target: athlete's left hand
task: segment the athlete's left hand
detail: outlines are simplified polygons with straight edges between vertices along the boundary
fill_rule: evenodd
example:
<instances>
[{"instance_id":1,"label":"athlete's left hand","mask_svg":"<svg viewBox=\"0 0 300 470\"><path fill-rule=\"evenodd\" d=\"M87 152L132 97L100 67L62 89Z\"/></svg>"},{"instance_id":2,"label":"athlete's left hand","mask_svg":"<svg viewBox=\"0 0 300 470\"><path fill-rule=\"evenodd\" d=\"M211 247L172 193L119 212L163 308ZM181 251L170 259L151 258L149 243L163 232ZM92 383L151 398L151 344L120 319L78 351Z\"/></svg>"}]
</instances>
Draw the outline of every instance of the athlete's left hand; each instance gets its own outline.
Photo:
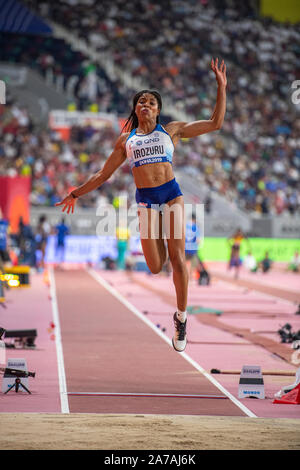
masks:
<instances>
[{"instance_id":1,"label":"athlete's left hand","mask_svg":"<svg viewBox=\"0 0 300 470\"><path fill-rule=\"evenodd\" d=\"M62 201L55 204L55 206L59 206L64 205L62 212L64 212L67 208L67 214L72 213L74 213L74 209L77 198L73 198L73 197L70 193L69 195L65 197Z\"/></svg>"},{"instance_id":2,"label":"athlete's left hand","mask_svg":"<svg viewBox=\"0 0 300 470\"><path fill-rule=\"evenodd\" d=\"M219 86L221 86L226 87L227 83L226 72L226 65L223 59L220 66L220 69L218 65L218 58L216 58L214 62L214 59L211 60L211 68L214 72Z\"/></svg>"}]
</instances>

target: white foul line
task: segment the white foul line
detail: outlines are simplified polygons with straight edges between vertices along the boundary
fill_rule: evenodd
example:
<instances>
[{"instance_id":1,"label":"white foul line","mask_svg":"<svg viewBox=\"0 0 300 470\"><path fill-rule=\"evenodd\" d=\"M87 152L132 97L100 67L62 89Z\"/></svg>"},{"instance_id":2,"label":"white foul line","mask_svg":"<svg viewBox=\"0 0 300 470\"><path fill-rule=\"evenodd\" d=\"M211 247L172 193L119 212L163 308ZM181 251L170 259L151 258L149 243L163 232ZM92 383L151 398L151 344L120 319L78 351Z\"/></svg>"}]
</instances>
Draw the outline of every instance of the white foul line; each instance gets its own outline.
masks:
<instances>
[{"instance_id":1,"label":"white foul line","mask_svg":"<svg viewBox=\"0 0 300 470\"><path fill-rule=\"evenodd\" d=\"M72 392L68 392L68 396L75 396L108 397L113 397L132 398L130 397L139 398L137 397L146 398L185 398L192 399L190 398L204 399L208 398L209 399L228 399L228 397L221 395L200 395L178 394L172 394L154 393L148 392L150 393L145 393L136 392L138 393L128 392Z\"/></svg>"},{"instance_id":2,"label":"white foul line","mask_svg":"<svg viewBox=\"0 0 300 470\"><path fill-rule=\"evenodd\" d=\"M55 282L55 278L53 269L50 265L49 269L50 291L54 324L55 324L55 339L57 358L58 369L59 383L60 396L61 406L61 412L66 414L70 412L69 409L66 381L64 362L62 342L59 315L58 307L57 302Z\"/></svg>"},{"instance_id":3,"label":"white foul line","mask_svg":"<svg viewBox=\"0 0 300 470\"><path fill-rule=\"evenodd\" d=\"M141 320L145 323L158 335L165 341L173 348L171 340L160 330L147 318L133 305L115 289L98 274L95 270L91 269L87 269L87 272L100 284L105 288L116 298ZM201 373L223 393L237 406L248 416L255 418L258 417L237 399L229 392L213 377L206 371L195 361L187 354L183 352L179 354Z\"/></svg>"}]
</instances>

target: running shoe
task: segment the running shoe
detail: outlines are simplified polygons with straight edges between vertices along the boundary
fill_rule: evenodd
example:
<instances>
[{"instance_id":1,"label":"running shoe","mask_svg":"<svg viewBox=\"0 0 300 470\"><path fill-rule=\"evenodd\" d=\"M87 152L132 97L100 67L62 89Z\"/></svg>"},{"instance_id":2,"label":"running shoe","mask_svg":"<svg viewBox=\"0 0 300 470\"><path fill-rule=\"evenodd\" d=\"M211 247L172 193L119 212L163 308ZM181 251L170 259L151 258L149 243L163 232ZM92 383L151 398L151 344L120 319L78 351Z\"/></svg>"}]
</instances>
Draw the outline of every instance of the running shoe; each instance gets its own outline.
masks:
<instances>
[{"instance_id":1,"label":"running shoe","mask_svg":"<svg viewBox=\"0 0 300 470\"><path fill-rule=\"evenodd\" d=\"M186 322L181 322L178 320L176 312L175 311L174 317L173 317L175 329L175 333L172 339L172 343L174 348L177 352L183 352L185 348L187 343L186 332L186 326L187 320L184 321Z\"/></svg>"}]
</instances>

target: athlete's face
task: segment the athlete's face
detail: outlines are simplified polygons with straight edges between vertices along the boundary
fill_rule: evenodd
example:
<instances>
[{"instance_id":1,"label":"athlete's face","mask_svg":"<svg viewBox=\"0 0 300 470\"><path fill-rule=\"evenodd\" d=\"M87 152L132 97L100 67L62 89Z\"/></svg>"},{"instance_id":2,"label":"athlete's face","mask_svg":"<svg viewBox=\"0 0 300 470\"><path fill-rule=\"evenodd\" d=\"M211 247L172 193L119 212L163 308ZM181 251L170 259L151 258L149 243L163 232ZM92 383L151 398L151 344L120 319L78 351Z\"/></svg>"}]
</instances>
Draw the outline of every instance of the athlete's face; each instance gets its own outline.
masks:
<instances>
[{"instance_id":1,"label":"athlete's face","mask_svg":"<svg viewBox=\"0 0 300 470\"><path fill-rule=\"evenodd\" d=\"M142 120L152 120L156 121L156 119L159 114L159 108L158 103L155 97L155 96L150 93L144 93L144 94L140 96L137 103L135 108L135 112L137 116L139 121Z\"/></svg>"}]
</instances>

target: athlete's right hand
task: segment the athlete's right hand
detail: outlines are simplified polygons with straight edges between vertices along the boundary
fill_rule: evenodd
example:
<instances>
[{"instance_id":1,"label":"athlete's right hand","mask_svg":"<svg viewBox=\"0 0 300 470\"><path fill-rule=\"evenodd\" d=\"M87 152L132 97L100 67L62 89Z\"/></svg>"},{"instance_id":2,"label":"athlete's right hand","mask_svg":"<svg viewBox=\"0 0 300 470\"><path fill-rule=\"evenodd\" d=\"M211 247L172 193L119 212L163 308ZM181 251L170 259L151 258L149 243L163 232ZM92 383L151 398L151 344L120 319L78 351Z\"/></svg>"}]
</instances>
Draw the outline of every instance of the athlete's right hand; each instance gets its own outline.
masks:
<instances>
[{"instance_id":1,"label":"athlete's right hand","mask_svg":"<svg viewBox=\"0 0 300 470\"><path fill-rule=\"evenodd\" d=\"M62 212L64 212L67 208L67 214L69 214L71 210L73 214L74 213L74 209L77 198L73 198L73 197L70 193L69 195L65 197L62 201L55 204L55 206L59 206L64 205Z\"/></svg>"},{"instance_id":2,"label":"athlete's right hand","mask_svg":"<svg viewBox=\"0 0 300 470\"><path fill-rule=\"evenodd\" d=\"M219 68L218 63L218 58L216 58L215 62L213 58L212 57L211 64L211 69L214 71L218 85L221 86L225 87L227 86L226 69L226 65L223 59Z\"/></svg>"}]
</instances>

